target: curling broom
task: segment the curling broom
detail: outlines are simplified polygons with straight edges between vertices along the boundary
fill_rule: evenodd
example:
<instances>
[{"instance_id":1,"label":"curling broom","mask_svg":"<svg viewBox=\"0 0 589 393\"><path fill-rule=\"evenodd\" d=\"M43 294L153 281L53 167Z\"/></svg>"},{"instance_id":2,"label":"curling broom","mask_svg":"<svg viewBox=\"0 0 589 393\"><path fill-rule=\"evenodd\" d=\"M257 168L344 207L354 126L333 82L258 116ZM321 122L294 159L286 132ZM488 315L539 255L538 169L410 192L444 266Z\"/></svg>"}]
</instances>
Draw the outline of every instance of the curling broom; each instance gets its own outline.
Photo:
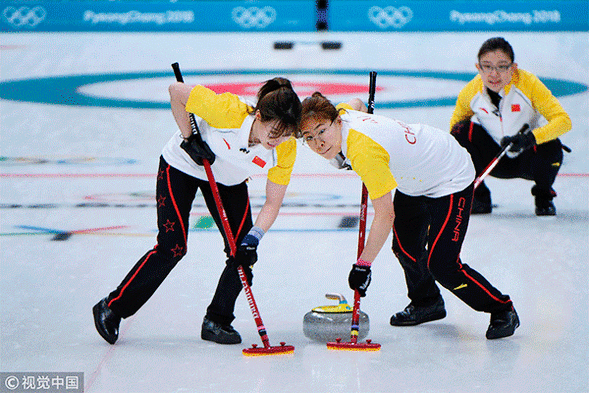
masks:
<instances>
[{"instance_id":1,"label":"curling broom","mask_svg":"<svg viewBox=\"0 0 589 393\"><path fill-rule=\"evenodd\" d=\"M354 302L352 315L351 338L350 342L342 342L341 339L337 339L336 342L327 342L327 348L331 350L366 351L380 351L381 345L376 343L372 343L370 339L363 343L358 342L359 319L360 301L361 298L358 290L355 290L354 297ZM359 234L357 258L359 258L364 248L367 216L368 190L363 182L362 187L361 206L360 213ZM368 104L368 113L372 114L374 109L374 101L376 86L376 72L372 71L370 74L369 97Z\"/></svg>"}]
</instances>

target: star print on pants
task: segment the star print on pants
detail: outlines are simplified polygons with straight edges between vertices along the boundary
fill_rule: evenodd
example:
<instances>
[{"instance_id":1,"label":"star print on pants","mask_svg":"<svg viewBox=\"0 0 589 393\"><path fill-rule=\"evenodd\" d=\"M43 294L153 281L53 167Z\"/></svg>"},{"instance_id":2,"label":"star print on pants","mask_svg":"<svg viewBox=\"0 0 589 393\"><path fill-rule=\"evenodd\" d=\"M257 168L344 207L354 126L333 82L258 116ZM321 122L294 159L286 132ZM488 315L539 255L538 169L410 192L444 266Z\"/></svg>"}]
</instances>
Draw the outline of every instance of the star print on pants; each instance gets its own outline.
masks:
<instances>
[{"instance_id":1,"label":"star print on pants","mask_svg":"<svg viewBox=\"0 0 589 393\"><path fill-rule=\"evenodd\" d=\"M158 204L158 208L159 207L165 206L165 202L166 198L165 196L159 196L157 200Z\"/></svg>"},{"instance_id":2,"label":"star print on pants","mask_svg":"<svg viewBox=\"0 0 589 393\"><path fill-rule=\"evenodd\" d=\"M174 231L174 226L175 222L172 222L168 219L166 223L162 225L166 228L166 233L170 231Z\"/></svg>"},{"instance_id":3,"label":"star print on pants","mask_svg":"<svg viewBox=\"0 0 589 393\"><path fill-rule=\"evenodd\" d=\"M175 257L182 256L184 251L184 248L178 244L171 250L173 252L174 256Z\"/></svg>"}]
</instances>

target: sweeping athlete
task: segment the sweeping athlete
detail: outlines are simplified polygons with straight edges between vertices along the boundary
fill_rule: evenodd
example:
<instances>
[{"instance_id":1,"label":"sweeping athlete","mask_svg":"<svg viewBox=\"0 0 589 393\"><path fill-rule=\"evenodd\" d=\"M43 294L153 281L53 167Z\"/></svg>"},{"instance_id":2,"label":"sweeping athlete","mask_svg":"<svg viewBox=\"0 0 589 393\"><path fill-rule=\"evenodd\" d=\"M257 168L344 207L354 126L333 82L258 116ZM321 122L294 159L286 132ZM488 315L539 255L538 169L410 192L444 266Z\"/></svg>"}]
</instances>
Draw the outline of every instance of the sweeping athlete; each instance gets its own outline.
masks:
<instances>
[{"instance_id":1,"label":"sweeping athlete","mask_svg":"<svg viewBox=\"0 0 589 393\"><path fill-rule=\"evenodd\" d=\"M136 313L151 296L178 262L186 255L189 214L197 191L201 190L207 206L218 227L222 225L203 164L205 158L210 164L232 232L238 245L235 257L231 257L228 240L223 233L227 260L214 295L203 319L201 330L201 339L223 344L236 344L242 342L239 333L231 326L236 300L242 288L237 269L238 265L242 266L251 284L253 275L250 267L257 261L257 247L262 237L275 221L284 197L296 157L296 141L294 137L299 131L301 103L288 79L276 78L267 81L258 91L256 104L230 93L218 94L201 85L191 86L178 82L170 85L171 109L179 129L164 147L160 160L156 189L158 231L157 244L138 261L116 289L94 306L93 313L96 327L100 335L112 345L117 341L121 318L126 318ZM253 225L246 181L252 174L267 172L266 200ZM193 133L188 112L194 114L203 141L198 141Z\"/></svg>"},{"instance_id":2,"label":"sweeping athlete","mask_svg":"<svg viewBox=\"0 0 589 393\"><path fill-rule=\"evenodd\" d=\"M426 125L405 123L382 116L367 114L365 105L358 98L336 107L318 92L303 101L301 128L303 141L315 152L341 167L349 166L358 174L368 190L375 214L363 252L353 265L349 275L349 286L364 296L371 279L371 265L393 228L393 250L404 270L410 303L404 310L392 316L390 322L394 326L414 325L446 317L445 305L436 281L457 296L475 310L490 313L490 324L486 333L486 338L493 339L512 335L519 324L519 319L509 296L501 293L480 274L460 260L460 250L466 234L470 213L475 170L468 153L447 133Z\"/></svg>"},{"instance_id":3,"label":"sweeping athlete","mask_svg":"<svg viewBox=\"0 0 589 393\"><path fill-rule=\"evenodd\" d=\"M450 125L452 134L470 153L476 169L477 175L481 173L501 148L513 143L507 154L489 174L501 178L522 178L536 182L531 191L535 198L535 213L540 216L555 215L556 210L552 199L557 195L552 187L563 160L563 146L558 137L571 130L571 120L558 101L540 80L529 72L519 69L514 60L514 50L504 38L496 37L485 41L479 50L477 68L479 74L463 88L458 97ZM492 207L490 191L483 181L475 190L472 213L477 214L492 213ZM532 132L518 133L526 123Z\"/></svg>"}]
</instances>

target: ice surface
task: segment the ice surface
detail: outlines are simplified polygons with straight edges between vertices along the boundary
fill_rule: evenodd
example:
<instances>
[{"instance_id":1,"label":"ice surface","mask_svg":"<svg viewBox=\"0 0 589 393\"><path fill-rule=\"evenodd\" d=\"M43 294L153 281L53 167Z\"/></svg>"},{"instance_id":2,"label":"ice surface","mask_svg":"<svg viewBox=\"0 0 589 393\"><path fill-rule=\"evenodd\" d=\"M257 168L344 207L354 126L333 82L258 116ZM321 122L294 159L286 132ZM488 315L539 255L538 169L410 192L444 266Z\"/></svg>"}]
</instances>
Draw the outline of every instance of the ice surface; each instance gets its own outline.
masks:
<instances>
[{"instance_id":1,"label":"ice surface","mask_svg":"<svg viewBox=\"0 0 589 393\"><path fill-rule=\"evenodd\" d=\"M390 327L389 317L408 303L402 270L387 245L373 264L373 280L361 307L370 317L370 338L383 345L379 352L330 351L302 335L303 316L314 307L325 304L325 292L339 292L352 299L346 276L356 254L357 228L339 228L342 219L358 213L361 185L356 177L338 172L303 147L281 216L261 244L252 288L273 346L282 341L297 348L290 356L244 357L240 350L260 341L246 300L239 298L234 326L243 336L244 345L222 346L200 340L200 323L223 265L221 235L207 226L206 211L198 198L193 214L188 253L148 303L136 315L122 322L119 342L111 347L95 332L90 308L118 284L134 263L155 241L154 176L160 151L175 129L170 110L112 108L9 101L1 101L0 254L0 371L84 371L86 392L493 392L589 392L588 365L589 158L588 97L588 92L559 98L573 120L573 130L561 139L571 148L556 184L558 216L540 219L534 215L530 181L488 179L496 207L491 215L472 217L462 258L512 298L522 323L512 338L488 341L484 336L489 320L443 290L449 316L440 321L409 328ZM79 91L92 96L166 102L166 85L173 80L170 64L178 61L185 70L270 70L264 74L186 77L188 83L221 83L262 80L275 74L272 70L398 70L474 72L475 53L489 33L418 34L329 34L329 40L342 40L342 50L325 52L308 44L292 51L272 51L274 40L294 39L313 40L315 35L249 34L25 34L2 34L1 81L63 76L133 72L170 72L169 81L164 78L84 85ZM514 45L519 66L541 76L589 84L589 43L586 33L509 33L503 35ZM461 84L440 80L381 77L376 111L410 122L421 122L447 129L452 106L378 108L379 101L456 95ZM367 84L367 75L300 74L284 72L297 83L328 81ZM264 179L255 177L249 185L255 210L263 203ZM61 232L74 234L62 241L52 240ZM46 95L39 87L26 92L35 96Z\"/></svg>"}]
</instances>

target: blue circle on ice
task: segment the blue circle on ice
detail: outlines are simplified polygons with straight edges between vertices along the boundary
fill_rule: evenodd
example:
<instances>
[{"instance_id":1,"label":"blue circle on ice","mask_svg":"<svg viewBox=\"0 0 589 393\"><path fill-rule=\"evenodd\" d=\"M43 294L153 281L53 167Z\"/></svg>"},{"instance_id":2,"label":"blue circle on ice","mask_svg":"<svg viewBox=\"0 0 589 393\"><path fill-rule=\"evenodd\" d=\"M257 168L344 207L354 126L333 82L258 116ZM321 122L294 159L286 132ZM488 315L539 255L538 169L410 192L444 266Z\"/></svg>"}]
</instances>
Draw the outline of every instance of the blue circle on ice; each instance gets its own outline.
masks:
<instances>
[{"instance_id":1,"label":"blue circle on ice","mask_svg":"<svg viewBox=\"0 0 589 393\"><path fill-rule=\"evenodd\" d=\"M169 109L169 102L165 101L142 100L114 97L104 97L83 93L83 87L94 84L114 83L124 81L143 80L159 78L167 78L171 81L175 80L171 69L170 71L141 72L109 73L35 78L0 82L0 98L9 100L59 105L120 108L149 109ZM229 76L240 77L258 75L287 75L321 77L350 77L367 76L370 70L348 70L334 69L330 70L296 69L267 69L263 70L249 70L185 71L183 76L219 76L225 78ZM440 80L466 83L474 77L474 73L466 72L388 70L379 70L378 75L382 77L413 78L417 81L427 79ZM403 108L449 106L455 105L456 96L452 94L435 96L400 99L378 98L376 108ZM552 78L540 78L557 98L584 92L588 90L588 86L578 82Z\"/></svg>"}]
</instances>

